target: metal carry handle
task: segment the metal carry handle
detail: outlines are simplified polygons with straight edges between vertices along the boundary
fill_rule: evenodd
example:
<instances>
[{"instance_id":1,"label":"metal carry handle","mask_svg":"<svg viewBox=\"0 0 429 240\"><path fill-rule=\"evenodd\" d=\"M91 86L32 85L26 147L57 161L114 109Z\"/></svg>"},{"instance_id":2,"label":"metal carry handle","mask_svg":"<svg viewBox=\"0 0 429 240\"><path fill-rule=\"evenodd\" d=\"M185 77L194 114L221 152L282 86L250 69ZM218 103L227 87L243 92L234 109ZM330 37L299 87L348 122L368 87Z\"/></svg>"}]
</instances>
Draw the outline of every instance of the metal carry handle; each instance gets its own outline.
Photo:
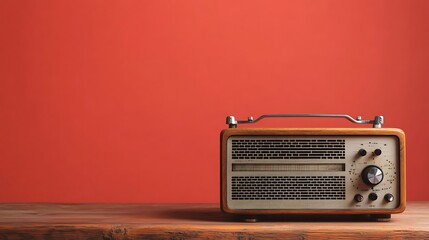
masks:
<instances>
[{"instance_id":1,"label":"metal carry handle","mask_svg":"<svg viewBox=\"0 0 429 240\"><path fill-rule=\"evenodd\" d=\"M384 116L375 116L374 120L362 120L361 116L356 117L356 119L348 115L344 114L266 114L262 115L254 120L252 116L249 116L247 120L238 120L233 116L227 116L226 120L226 124L228 124L230 128L236 128L238 124L242 124L255 123L265 118L294 117L314 117L335 118L344 118L354 123L359 124L372 124L374 128L381 128L381 126L384 122Z\"/></svg>"}]
</instances>

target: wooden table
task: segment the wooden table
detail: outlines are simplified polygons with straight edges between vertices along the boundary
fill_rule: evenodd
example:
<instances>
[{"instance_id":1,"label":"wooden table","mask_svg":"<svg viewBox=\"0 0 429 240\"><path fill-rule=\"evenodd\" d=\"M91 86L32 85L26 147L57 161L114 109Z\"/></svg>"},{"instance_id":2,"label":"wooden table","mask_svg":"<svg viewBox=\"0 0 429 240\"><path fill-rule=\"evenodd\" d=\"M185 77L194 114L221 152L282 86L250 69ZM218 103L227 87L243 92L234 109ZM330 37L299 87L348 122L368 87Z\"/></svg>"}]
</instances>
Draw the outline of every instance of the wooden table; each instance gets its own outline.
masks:
<instances>
[{"instance_id":1,"label":"wooden table","mask_svg":"<svg viewBox=\"0 0 429 240\"><path fill-rule=\"evenodd\" d=\"M369 239L400 239L404 238L429 239L429 202L413 202L408 204L407 209L404 213L393 215L390 222L368 222L363 218L337 217L312 217L308 216L265 218L255 223L246 223L235 217L221 213L218 206L214 204L60 204L26 203L0 203L0 239L122 239L262 239L285 239L292 238L296 239L319 238L346 239L350 238Z\"/></svg>"}]
</instances>

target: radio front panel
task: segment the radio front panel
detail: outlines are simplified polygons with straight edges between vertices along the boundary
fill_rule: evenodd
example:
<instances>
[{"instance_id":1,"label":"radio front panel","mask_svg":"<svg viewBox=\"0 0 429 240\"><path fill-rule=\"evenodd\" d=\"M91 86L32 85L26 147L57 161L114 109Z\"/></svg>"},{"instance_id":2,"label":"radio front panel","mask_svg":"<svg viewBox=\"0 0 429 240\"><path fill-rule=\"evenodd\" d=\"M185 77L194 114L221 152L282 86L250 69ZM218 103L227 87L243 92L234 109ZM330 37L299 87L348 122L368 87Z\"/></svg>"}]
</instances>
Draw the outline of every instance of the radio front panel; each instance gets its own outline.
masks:
<instances>
[{"instance_id":1,"label":"radio front panel","mask_svg":"<svg viewBox=\"0 0 429 240\"><path fill-rule=\"evenodd\" d=\"M227 208L233 210L355 210L398 209L401 203L400 174L400 145L398 137L394 135L280 135L263 135L252 134L248 135L232 135L227 138L226 143L225 179Z\"/></svg>"}]
</instances>

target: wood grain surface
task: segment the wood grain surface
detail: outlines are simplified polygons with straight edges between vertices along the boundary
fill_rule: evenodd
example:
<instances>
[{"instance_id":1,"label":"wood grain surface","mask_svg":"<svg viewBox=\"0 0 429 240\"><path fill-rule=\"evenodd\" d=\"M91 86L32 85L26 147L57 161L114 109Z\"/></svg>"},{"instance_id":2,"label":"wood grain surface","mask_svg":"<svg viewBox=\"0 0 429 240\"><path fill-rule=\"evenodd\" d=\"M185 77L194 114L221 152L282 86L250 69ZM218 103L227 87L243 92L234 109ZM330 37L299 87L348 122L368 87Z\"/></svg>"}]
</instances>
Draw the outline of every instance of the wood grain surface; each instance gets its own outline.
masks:
<instances>
[{"instance_id":1,"label":"wood grain surface","mask_svg":"<svg viewBox=\"0 0 429 240\"><path fill-rule=\"evenodd\" d=\"M246 223L239 217L226 214L221 212L217 204L59 204L37 203L0 203L0 239L148 239L312 239L316 238L347 239L359 238L374 239L429 239L429 202L411 202L404 213L393 215L390 222L370 222L363 216L278 216L261 218L259 222L253 223Z\"/></svg>"}]
</instances>

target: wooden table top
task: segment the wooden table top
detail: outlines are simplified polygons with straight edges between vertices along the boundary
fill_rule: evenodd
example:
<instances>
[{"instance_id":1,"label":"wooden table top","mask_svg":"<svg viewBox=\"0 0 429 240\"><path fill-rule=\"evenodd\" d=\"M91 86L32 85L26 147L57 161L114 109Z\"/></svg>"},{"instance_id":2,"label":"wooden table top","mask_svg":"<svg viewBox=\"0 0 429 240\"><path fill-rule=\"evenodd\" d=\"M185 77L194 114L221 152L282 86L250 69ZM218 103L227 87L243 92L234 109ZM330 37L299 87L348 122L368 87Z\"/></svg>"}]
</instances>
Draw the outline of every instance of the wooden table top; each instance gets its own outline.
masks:
<instances>
[{"instance_id":1,"label":"wooden table top","mask_svg":"<svg viewBox=\"0 0 429 240\"><path fill-rule=\"evenodd\" d=\"M244 222L236 217L221 213L217 204L63 204L41 203L0 203L0 239L147 239L281 239L292 238L296 239L319 238L347 239L352 238L381 239L387 239L391 238L400 239L404 238L429 239L429 202L411 202L404 213L392 215L391 222L369 222L362 218L326 216L319 217L309 216L264 218L255 223Z\"/></svg>"}]
</instances>

